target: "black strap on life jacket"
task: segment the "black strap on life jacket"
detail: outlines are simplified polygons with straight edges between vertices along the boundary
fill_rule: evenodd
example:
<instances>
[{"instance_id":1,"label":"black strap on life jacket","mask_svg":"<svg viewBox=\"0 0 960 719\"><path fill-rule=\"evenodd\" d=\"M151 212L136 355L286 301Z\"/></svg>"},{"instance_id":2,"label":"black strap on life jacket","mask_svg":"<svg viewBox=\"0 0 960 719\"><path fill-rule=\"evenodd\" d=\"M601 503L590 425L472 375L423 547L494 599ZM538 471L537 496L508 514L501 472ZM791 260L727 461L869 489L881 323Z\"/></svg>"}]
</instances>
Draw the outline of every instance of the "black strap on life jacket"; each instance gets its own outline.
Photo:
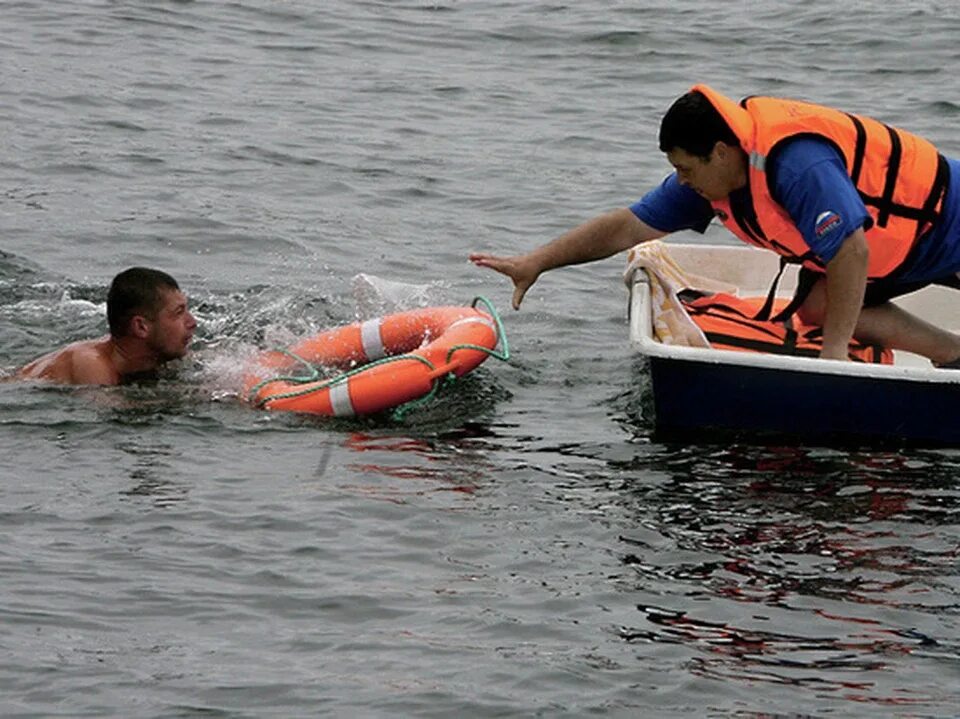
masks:
<instances>
[{"instance_id":1,"label":"black strap on life jacket","mask_svg":"<svg viewBox=\"0 0 960 719\"><path fill-rule=\"evenodd\" d=\"M763 305L753 319L761 321L771 320L782 323L792 317L805 301L817 280L823 275L805 267L800 268L797 278L797 285L793 297L787 305L771 318L771 314L775 303L777 287L783 273L788 265L804 261L810 257L806 257L793 259L781 255L778 272L771 285ZM807 254L812 256L812 252Z\"/></svg>"},{"instance_id":2,"label":"black strap on life jacket","mask_svg":"<svg viewBox=\"0 0 960 719\"><path fill-rule=\"evenodd\" d=\"M782 275L789 263L786 257L781 256L779 264L779 269L770 286L764 304L753 318L754 320L763 321L769 321L776 297L776 291Z\"/></svg>"},{"instance_id":3,"label":"black strap on life jacket","mask_svg":"<svg viewBox=\"0 0 960 719\"><path fill-rule=\"evenodd\" d=\"M898 132L888 125L884 125L890 138L891 148L887 163L887 170L881 200L878 206L879 213L877 220L878 227L883 228L887 226L893 209L893 196L901 166L902 154L902 146Z\"/></svg>"},{"instance_id":4,"label":"black strap on life jacket","mask_svg":"<svg viewBox=\"0 0 960 719\"><path fill-rule=\"evenodd\" d=\"M855 127L856 137L854 155L851 172L851 178L854 185L858 186L861 173L862 173L863 162L866 152L866 145L867 137L866 130L861 120L855 116L845 112Z\"/></svg>"},{"instance_id":5,"label":"black strap on life jacket","mask_svg":"<svg viewBox=\"0 0 960 719\"><path fill-rule=\"evenodd\" d=\"M949 185L949 168L945 158L938 153L937 167L933 183L926 199L921 207L909 206L894 202L893 198L902 164L903 145L899 131L888 125L883 125L889 136L891 148L887 163L883 189L880 196L869 195L860 189L860 180L867 148L867 133L864 124L857 116L845 113L854 126L856 134L855 146L850 176L865 205L874 207L878 209L877 226L884 229L893 215L918 222L918 226L914 239L918 239L928 227L939 219L938 207L945 196Z\"/></svg>"},{"instance_id":6,"label":"black strap on life jacket","mask_svg":"<svg viewBox=\"0 0 960 719\"><path fill-rule=\"evenodd\" d=\"M756 244L763 246L770 246L767 238L760 225L753 201L749 181L743 189L744 196L742 202L729 202L731 215L742 231Z\"/></svg>"},{"instance_id":7,"label":"black strap on life jacket","mask_svg":"<svg viewBox=\"0 0 960 719\"><path fill-rule=\"evenodd\" d=\"M938 153L938 164L935 179L926 201L921 209L918 228L917 235L918 239L929 227L938 221L940 216L936 209L946 197L949 191L950 175L949 166L945 157Z\"/></svg>"}]
</instances>

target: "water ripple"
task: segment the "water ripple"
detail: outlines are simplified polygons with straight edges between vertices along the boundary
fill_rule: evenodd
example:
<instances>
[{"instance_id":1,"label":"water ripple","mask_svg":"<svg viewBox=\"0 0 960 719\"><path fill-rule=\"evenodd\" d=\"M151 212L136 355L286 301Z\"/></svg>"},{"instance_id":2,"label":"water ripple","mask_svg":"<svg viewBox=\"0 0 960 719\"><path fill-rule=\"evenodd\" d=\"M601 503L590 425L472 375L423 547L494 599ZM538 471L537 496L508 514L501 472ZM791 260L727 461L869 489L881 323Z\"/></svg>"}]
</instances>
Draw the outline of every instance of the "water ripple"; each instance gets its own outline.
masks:
<instances>
[{"instance_id":1,"label":"water ripple","mask_svg":"<svg viewBox=\"0 0 960 719\"><path fill-rule=\"evenodd\" d=\"M0 615L0 715L650 716L953 715L960 695L950 682L960 654L957 452L880 451L691 440L680 444L652 434L646 372L627 346L620 259L547 274L530 290L522 312L503 311L515 358L508 364L489 363L407 416L335 420L255 411L237 400L245 361L260 349L408 305L463 303L480 293L509 308L510 284L465 262L469 250L513 253L534 246L602 210L631 203L670 169L655 145L660 114L690 84L703 80L732 95L774 92L831 103L921 132L956 156L958 5L934 0L904 4L865 0L850 14L829 3L528 3L513 0L65 3L17 0L3 6L0 191L0 363L5 371L66 341L104 333L103 303L110 278L123 266L145 263L172 272L186 289L199 322L196 352L154 384L99 391L0 383ZM401 296L376 295L387 282L409 289Z\"/></svg>"}]
</instances>

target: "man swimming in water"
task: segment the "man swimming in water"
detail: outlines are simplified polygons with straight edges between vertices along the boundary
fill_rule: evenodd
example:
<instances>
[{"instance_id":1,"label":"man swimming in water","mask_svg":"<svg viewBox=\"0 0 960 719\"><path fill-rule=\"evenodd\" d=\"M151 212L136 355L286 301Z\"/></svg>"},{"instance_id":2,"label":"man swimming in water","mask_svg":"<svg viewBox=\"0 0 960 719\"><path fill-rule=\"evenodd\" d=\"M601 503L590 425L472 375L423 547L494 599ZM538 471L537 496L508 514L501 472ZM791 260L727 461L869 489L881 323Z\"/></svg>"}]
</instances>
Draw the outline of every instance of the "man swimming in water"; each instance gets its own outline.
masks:
<instances>
[{"instance_id":1,"label":"man swimming in water","mask_svg":"<svg viewBox=\"0 0 960 719\"><path fill-rule=\"evenodd\" d=\"M107 315L110 334L102 338L75 342L32 361L16 372L15 378L43 380L61 384L86 385L117 385L154 374L164 363L183 357L187 353L197 322L188 309L187 299L174 278L160 270L138 267L133 267L118 274L112 281L107 298Z\"/></svg>"}]
</instances>

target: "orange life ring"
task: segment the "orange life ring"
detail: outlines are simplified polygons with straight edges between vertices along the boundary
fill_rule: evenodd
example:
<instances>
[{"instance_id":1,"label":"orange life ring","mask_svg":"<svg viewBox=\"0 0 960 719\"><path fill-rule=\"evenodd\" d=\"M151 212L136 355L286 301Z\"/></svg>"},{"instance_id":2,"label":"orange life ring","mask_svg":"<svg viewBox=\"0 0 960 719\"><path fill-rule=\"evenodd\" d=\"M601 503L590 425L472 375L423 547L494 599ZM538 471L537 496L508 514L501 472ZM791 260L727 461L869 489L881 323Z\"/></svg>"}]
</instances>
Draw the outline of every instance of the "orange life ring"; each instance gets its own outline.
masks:
<instances>
[{"instance_id":1,"label":"orange life ring","mask_svg":"<svg viewBox=\"0 0 960 719\"><path fill-rule=\"evenodd\" d=\"M285 351L268 351L262 354L244 381L244 395L252 405L264 408L340 417L377 413L427 395L439 380L450 374L459 377L477 367L494 351L499 339L498 324L492 316L473 307L433 307L394 314L329 330L298 343ZM305 365L331 367L352 370L332 380L304 379L280 376Z\"/></svg>"}]
</instances>

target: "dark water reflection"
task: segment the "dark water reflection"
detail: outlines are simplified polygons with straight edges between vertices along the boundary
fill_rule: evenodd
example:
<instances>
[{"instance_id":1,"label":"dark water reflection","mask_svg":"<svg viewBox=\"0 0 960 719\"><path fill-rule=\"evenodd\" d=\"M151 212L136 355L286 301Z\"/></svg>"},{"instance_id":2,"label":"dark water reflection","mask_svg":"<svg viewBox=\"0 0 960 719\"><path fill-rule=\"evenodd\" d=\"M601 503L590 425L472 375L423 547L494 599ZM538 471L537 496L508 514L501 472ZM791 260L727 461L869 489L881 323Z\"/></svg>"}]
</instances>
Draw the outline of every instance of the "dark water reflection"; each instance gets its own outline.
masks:
<instances>
[{"instance_id":1,"label":"dark water reflection","mask_svg":"<svg viewBox=\"0 0 960 719\"><path fill-rule=\"evenodd\" d=\"M671 447L651 445L634 458L609 462L617 470L620 498L636 519L637 529L620 537L622 570L615 580L624 591L655 596L637 605L639 620L619 629L620 638L632 645L674 644L690 650L687 668L693 674L728 680L790 684L819 693L839 693L848 699L879 704L936 706L946 699L936 674L960 668L958 566L957 521L959 457L954 453L854 453L792 447ZM653 484L647 479L655 471L663 478Z\"/></svg>"},{"instance_id":2,"label":"dark water reflection","mask_svg":"<svg viewBox=\"0 0 960 719\"><path fill-rule=\"evenodd\" d=\"M117 450L128 458L127 465L131 486L120 491L121 495L132 498L143 497L149 498L155 506L160 508L171 507L187 499L189 495L189 485L173 477L172 466L169 459L178 455L177 450L172 444L165 442L149 442L128 440L117 445Z\"/></svg>"}]
</instances>

